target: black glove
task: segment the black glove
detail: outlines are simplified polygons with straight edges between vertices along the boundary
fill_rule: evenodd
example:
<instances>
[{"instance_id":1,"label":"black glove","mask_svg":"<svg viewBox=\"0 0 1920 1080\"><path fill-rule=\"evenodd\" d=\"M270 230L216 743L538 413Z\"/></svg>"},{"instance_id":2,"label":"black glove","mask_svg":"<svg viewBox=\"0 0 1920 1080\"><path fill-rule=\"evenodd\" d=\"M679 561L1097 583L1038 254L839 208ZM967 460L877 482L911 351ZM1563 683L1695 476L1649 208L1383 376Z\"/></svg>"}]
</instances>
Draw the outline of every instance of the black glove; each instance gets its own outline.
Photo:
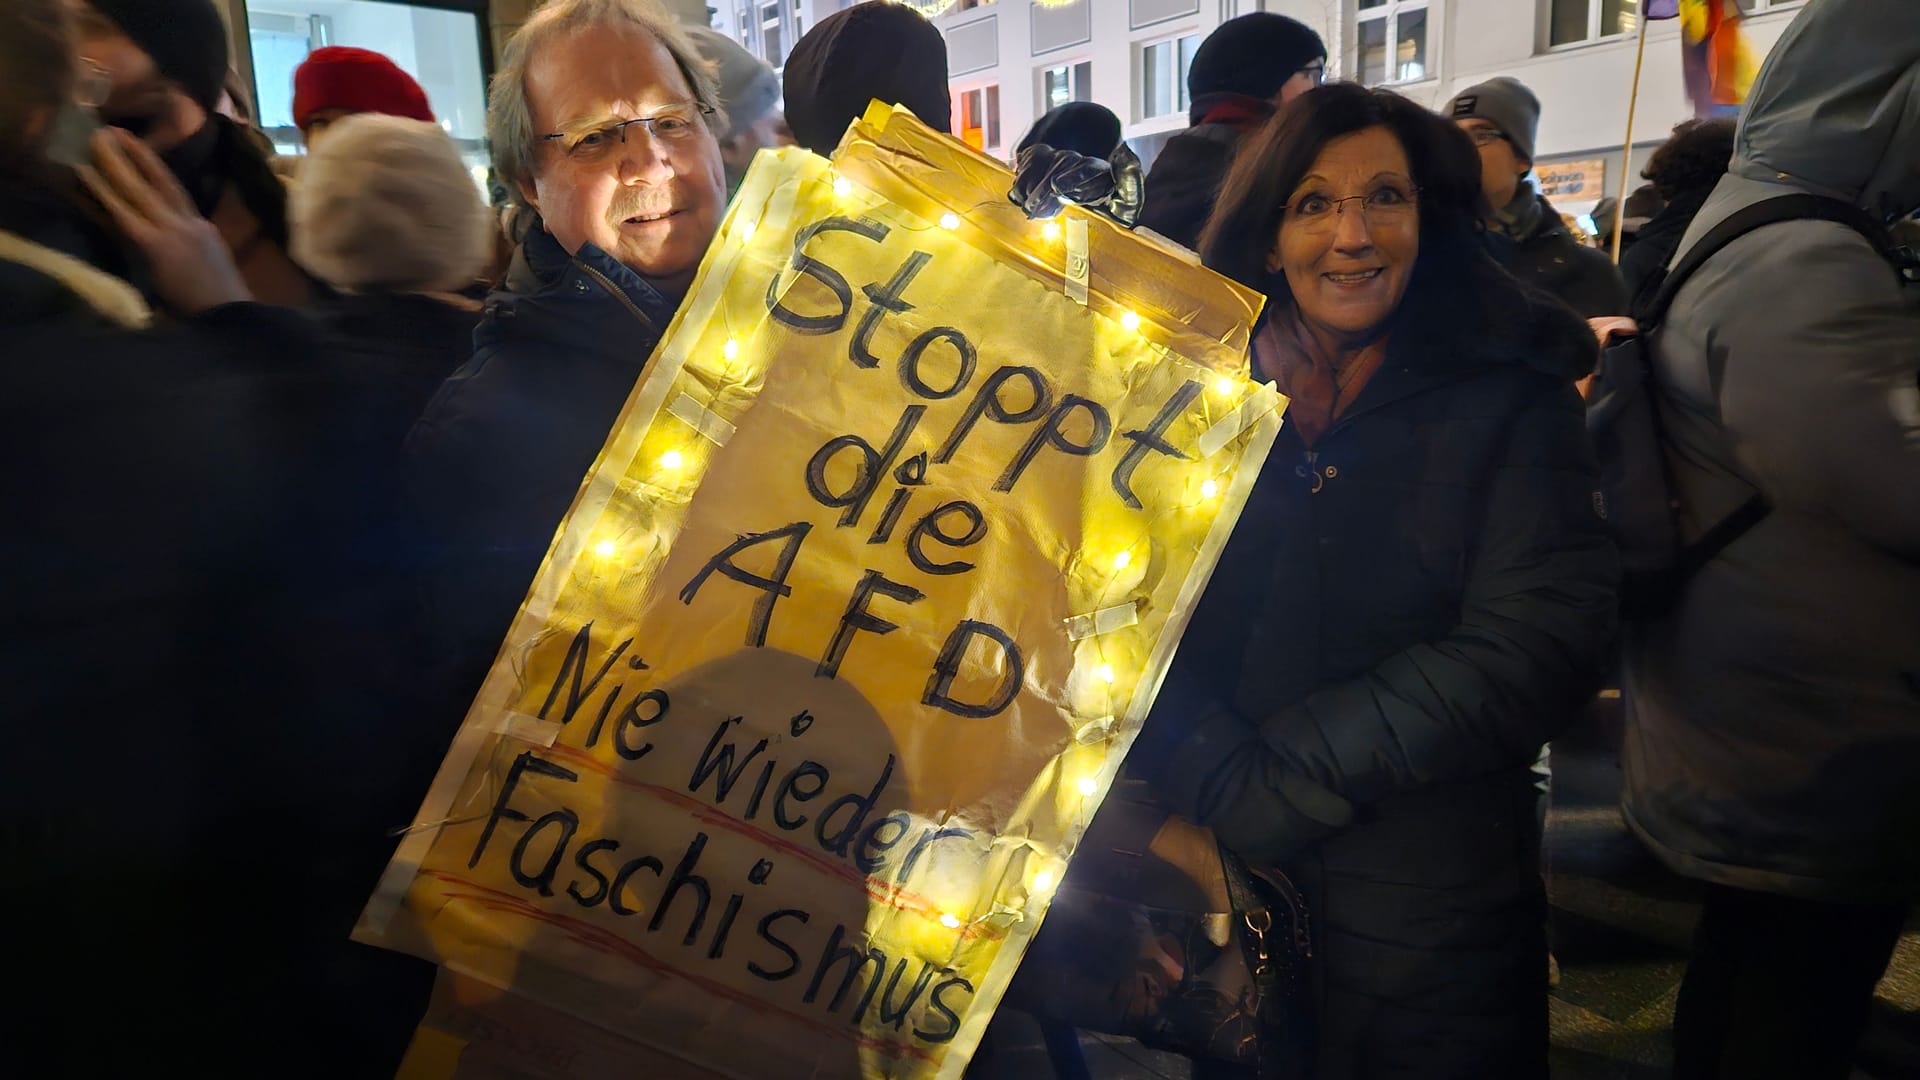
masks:
<instances>
[{"instance_id":1,"label":"black glove","mask_svg":"<svg viewBox=\"0 0 1920 1080\"><path fill-rule=\"evenodd\" d=\"M1144 173L1137 158L1123 141L1106 161L1036 143L1019 152L1017 160L1016 181L1008 197L1030 218L1048 218L1058 214L1064 203L1095 209L1130 229L1138 220L1144 200Z\"/></svg>"}]
</instances>

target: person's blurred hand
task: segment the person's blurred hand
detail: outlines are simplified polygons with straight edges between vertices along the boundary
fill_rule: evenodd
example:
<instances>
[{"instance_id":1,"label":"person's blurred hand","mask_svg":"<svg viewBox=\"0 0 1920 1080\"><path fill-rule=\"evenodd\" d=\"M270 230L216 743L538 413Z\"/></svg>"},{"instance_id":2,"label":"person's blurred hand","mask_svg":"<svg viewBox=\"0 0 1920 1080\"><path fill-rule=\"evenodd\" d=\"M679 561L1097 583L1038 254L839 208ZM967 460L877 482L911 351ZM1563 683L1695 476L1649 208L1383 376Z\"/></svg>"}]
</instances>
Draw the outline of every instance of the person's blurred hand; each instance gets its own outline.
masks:
<instances>
[{"instance_id":1,"label":"person's blurred hand","mask_svg":"<svg viewBox=\"0 0 1920 1080\"><path fill-rule=\"evenodd\" d=\"M165 304L180 315L193 315L225 304L252 299L217 228L201 214L167 167L147 145L123 130L104 127L91 138L92 163L78 169L84 183L109 214L122 233L141 251L151 268L154 287Z\"/></svg>"},{"instance_id":2,"label":"person's blurred hand","mask_svg":"<svg viewBox=\"0 0 1920 1080\"><path fill-rule=\"evenodd\" d=\"M1609 343L1609 339L1614 335L1629 336L1638 333L1637 323L1631 318L1623 316L1602 316L1587 319L1589 325L1602 347Z\"/></svg>"}]
</instances>

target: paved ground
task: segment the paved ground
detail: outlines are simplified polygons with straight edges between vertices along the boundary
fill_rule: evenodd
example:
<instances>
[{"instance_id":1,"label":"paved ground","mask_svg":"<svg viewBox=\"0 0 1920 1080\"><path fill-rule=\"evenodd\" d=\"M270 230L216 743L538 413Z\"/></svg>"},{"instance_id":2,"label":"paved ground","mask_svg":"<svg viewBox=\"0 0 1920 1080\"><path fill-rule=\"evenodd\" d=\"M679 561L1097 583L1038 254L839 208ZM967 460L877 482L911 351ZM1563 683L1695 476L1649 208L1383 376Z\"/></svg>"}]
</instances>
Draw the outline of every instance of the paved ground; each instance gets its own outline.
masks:
<instances>
[{"instance_id":1,"label":"paved ground","mask_svg":"<svg viewBox=\"0 0 1920 1080\"><path fill-rule=\"evenodd\" d=\"M1619 783L1616 722L1603 718L1557 742L1554 749L1554 798L1548 821L1547 867L1561 980L1551 1002L1554 1080L1657 1080L1668 1075L1671 1013L1697 908L1693 887L1663 870L1626 830L1616 807ZM1879 991L1874 1025L1863 1044L1854 1080L1913 1080L1920 1077L1920 920L1911 925ZM1188 1080L1187 1063L1125 1041L1082 1035L1089 1075L1102 1080ZM1000 1049L978 1080L1043 1080L1055 1076L1036 1025L1014 1021L996 1029Z\"/></svg>"}]
</instances>

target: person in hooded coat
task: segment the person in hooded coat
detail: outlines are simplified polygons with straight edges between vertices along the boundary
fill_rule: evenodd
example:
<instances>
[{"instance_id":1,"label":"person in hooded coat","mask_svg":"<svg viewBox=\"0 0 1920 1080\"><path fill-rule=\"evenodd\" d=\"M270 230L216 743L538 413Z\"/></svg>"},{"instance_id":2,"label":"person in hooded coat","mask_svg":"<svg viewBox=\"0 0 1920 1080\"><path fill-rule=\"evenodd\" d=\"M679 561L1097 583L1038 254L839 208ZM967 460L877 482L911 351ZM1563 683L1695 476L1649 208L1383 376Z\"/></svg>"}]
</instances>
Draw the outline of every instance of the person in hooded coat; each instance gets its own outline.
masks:
<instances>
[{"instance_id":1,"label":"person in hooded coat","mask_svg":"<svg viewBox=\"0 0 1920 1080\"><path fill-rule=\"evenodd\" d=\"M946 44L943 35L913 8L886 0L870 0L831 14L813 26L796 43L786 62L783 79L786 121L797 144L820 155L831 155L851 123L864 115L871 100L907 107L915 117L940 133L952 133Z\"/></svg>"},{"instance_id":2,"label":"person in hooded coat","mask_svg":"<svg viewBox=\"0 0 1920 1080\"><path fill-rule=\"evenodd\" d=\"M1320 36L1301 22L1272 12L1254 12L1222 22L1197 48L1188 71L1190 127L1171 138L1155 158L1146 180L1146 200L1138 224L1189 248L1196 246L1239 145L1283 105L1323 82L1327 50Z\"/></svg>"},{"instance_id":3,"label":"person in hooded coat","mask_svg":"<svg viewBox=\"0 0 1920 1080\"><path fill-rule=\"evenodd\" d=\"M1175 813L1203 825L1254 865L1280 866L1302 889L1314 928L1319 1076L1343 1080L1544 1077L1547 1034L1545 907L1530 764L1598 687L1614 628L1616 557L1593 505L1596 469L1574 380L1591 366L1592 335L1570 311L1521 287L1486 252L1479 219L1479 175L1470 141L1451 125L1394 93L1341 83L1310 91L1280 112L1239 154L1201 243L1207 265L1270 296L1253 348L1255 371L1291 397L1283 426L1201 601L1127 768L1152 785Z\"/></svg>"},{"instance_id":4,"label":"person in hooded coat","mask_svg":"<svg viewBox=\"0 0 1920 1080\"><path fill-rule=\"evenodd\" d=\"M1691 540L1758 492L1772 510L1691 577L1664 617L1631 623L1624 640L1626 717L1624 810L1629 827L1670 867L1709 886L1674 1021L1677 1077L1844 1077L1874 988L1920 889L1920 369L1920 285L1853 227L1805 219L1766 226L1737 239L1707 261L1682 288L1653 340L1654 368L1683 540ZM1783 34L1751 89L1730 168L1692 222L1677 257L1732 214L1772 196L1805 192L1849 202L1882 224L1920 207L1920 7L1903 0L1828 0L1806 7Z\"/></svg>"}]
</instances>

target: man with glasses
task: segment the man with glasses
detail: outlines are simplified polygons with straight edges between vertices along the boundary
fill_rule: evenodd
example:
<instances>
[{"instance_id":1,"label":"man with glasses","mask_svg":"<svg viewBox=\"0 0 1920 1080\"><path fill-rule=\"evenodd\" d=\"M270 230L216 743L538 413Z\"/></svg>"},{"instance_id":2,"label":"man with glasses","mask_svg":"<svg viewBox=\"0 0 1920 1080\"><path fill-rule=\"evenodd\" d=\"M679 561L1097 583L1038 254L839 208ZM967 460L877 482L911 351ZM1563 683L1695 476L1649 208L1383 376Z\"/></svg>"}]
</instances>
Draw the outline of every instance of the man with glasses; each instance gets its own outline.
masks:
<instances>
[{"instance_id":1,"label":"man with glasses","mask_svg":"<svg viewBox=\"0 0 1920 1080\"><path fill-rule=\"evenodd\" d=\"M1495 252L1507 269L1523 282L1554 297L1586 318L1625 314L1628 306L1624 283L1606 255L1575 240L1547 199L1524 180L1531 171L1541 105L1535 95L1516 79L1500 76L1464 90L1450 101L1443 115L1450 117L1472 139L1481 159L1483 191L1487 197L1488 229L1496 237Z\"/></svg>"},{"instance_id":2,"label":"man with glasses","mask_svg":"<svg viewBox=\"0 0 1920 1080\"><path fill-rule=\"evenodd\" d=\"M1324 81L1327 50L1320 36L1301 22L1274 13L1256 12L1222 22L1195 50L1187 76L1191 127L1173 136L1161 150L1147 178L1145 202L1139 224L1190 248L1195 246L1241 138L1260 127L1280 107Z\"/></svg>"},{"instance_id":3,"label":"man with glasses","mask_svg":"<svg viewBox=\"0 0 1920 1080\"><path fill-rule=\"evenodd\" d=\"M689 285L724 211L724 171L714 128L721 123L715 87L691 40L652 0L555 0L538 11L511 39L491 88L488 127L498 176L533 221L475 335L475 354L441 389L407 439L405 468L410 510L419 531L433 700L422 720L456 721L472 698L569 505Z\"/></svg>"}]
</instances>

